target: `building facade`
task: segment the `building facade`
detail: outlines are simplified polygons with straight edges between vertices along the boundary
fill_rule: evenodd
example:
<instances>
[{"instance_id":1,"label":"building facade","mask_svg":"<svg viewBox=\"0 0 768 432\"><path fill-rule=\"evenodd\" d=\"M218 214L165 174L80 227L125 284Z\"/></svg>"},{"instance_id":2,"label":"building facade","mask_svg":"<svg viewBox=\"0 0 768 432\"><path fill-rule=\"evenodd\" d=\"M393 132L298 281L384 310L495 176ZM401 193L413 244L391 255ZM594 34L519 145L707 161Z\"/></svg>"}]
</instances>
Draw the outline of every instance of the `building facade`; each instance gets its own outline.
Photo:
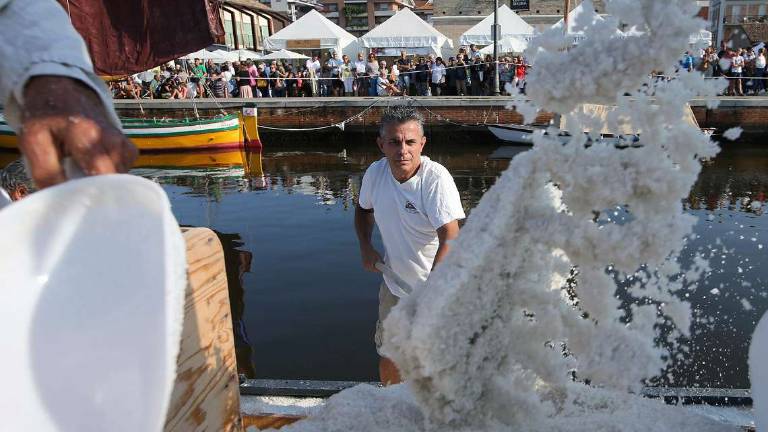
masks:
<instances>
[{"instance_id":1,"label":"building facade","mask_svg":"<svg viewBox=\"0 0 768 432\"><path fill-rule=\"evenodd\" d=\"M417 8L414 0L322 0L323 13L326 17L352 34L359 37L363 35L379 24L385 21L401 9L406 7L412 9L424 18L427 14L423 5L426 1L417 2L423 7L421 14Z\"/></svg>"},{"instance_id":2,"label":"building facade","mask_svg":"<svg viewBox=\"0 0 768 432\"><path fill-rule=\"evenodd\" d=\"M709 21L714 40L718 48L724 42L726 46L737 47L745 47L760 42L765 42L768 38L768 0L711 0L709 7Z\"/></svg>"},{"instance_id":3,"label":"building facade","mask_svg":"<svg viewBox=\"0 0 768 432\"><path fill-rule=\"evenodd\" d=\"M260 51L264 49L264 40L290 23L290 19L286 14L275 11L256 0L225 0L221 2L220 12L225 33L225 45L231 49L245 49Z\"/></svg>"},{"instance_id":4,"label":"building facade","mask_svg":"<svg viewBox=\"0 0 768 432\"><path fill-rule=\"evenodd\" d=\"M264 0L264 3L269 5L273 10L287 14L291 18L291 22L295 21L311 10L314 9L322 12L322 4L317 0Z\"/></svg>"}]
</instances>

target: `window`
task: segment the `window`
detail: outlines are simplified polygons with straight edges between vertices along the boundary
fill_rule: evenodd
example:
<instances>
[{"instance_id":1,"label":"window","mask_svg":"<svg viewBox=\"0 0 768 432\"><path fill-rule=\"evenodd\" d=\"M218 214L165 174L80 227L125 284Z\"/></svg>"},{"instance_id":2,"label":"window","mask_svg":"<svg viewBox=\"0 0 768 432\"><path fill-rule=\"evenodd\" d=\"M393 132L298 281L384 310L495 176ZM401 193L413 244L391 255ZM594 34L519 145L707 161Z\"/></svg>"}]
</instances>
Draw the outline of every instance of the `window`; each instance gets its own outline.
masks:
<instances>
[{"instance_id":1,"label":"window","mask_svg":"<svg viewBox=\"0 0 768 432\"><path fill-rule=\"evenodd\" d=\"M339 25L339 21L340 22L338 17L332 17L328 18L330 21L337 25Z\"/></svg>"},{"instance_id":2,"label":"window","mask_svg":"<svg viewBox=\"0 0 768 432\"><path fill-rule=\"evenodd\" d=\"M375 3L375 10L380 11L385 11L392 10L391 5L387 3Z\"/></svg>"},{"instance_id":3,"label":"window","mask_svg":"<svg viewBox=\"0 0 768 432\"><path fill-rule=\"evenodd\" d=\"M760 6L759 4L757 15L761 16L765 16L766 14L766 6L765 4L761 4Z\"/></svg>"},{"instance_id":4,"label":"window","mask_svg":"<svg viewBox=\"0 0 768 432\"><path fill-rule=\"evenodd\" d=\"M336 3L327 3L329 4L325 4L325 8L326 12L338 12L338 4Z\"/></svg>"},{"instance_id":5,"label":"window","mask_svg":"<svg viewBox=\"0 0 768 432\"><path fill-rule=\"evenodd\" d=\"M367 27L368 25L368 18L366 17L352 17L347 20L347 26L350 27Z\"/></svg>"},{"instance_id":6,"label":"window","mask_svg":"<svg viewBox=\"0 0 768 432\"><path fill-rule=\"evenodd\" d=\"M376 16L375 19L375 24L378 25L384 22L389 18L391 17L387 16Z\"/></svg>"}]
</instances>

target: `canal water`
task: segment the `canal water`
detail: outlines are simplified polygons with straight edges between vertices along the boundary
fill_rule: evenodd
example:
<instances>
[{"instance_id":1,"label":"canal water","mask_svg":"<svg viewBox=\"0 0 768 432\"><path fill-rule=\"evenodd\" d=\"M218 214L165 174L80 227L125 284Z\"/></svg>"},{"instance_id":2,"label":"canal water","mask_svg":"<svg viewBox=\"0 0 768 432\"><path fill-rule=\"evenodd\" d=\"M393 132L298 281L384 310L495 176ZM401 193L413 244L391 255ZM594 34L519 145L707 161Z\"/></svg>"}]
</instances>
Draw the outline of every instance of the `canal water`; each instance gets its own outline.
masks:
<instances>
[{"instance_id":1,"label":"canal water","mask_svg":"<svg viewBox=\"0 0 768 432\"><path fill-rule=\"evenodd\" d=\"M182 225L210 227L217 232L225 249L240 372L254 378L377 381L377 357L373 340L377 311L379 276L362 270L353 225L354 207L365 168L381 156L375 145L375 135L337 132L329 134L296 135L292 134L264 135L263 176L242 168L243 158L238 152L195 155L142 156L134 173L158 181L169 195L175 215ZM722 153L706 166L684 205L686 211L698 217L694 239L689 242L681 257L685 262L697 253L709 258L712 271L689 296L696 317L688 352L682 353L659 383L680 386L747 388L749 384L746 360L750 336L760 316L768 309L768 216L764 214L768 190L768 148L757 142L724 143ZM455 180L468 215L509 162L491 158L501 144L485 133L446 134L434 131L429 135L425 154L447 167ZM377 232L374 241L382 249Z\"/></svg>"},{"instance_id":2,"label":"canal water","mask_svg":"<svg viewBox=\"0 0 768 432\"><path fill-rule=\"evenodd\" d=\"M174 212L181 224L211 227L222 236L230 261L229 279L235 281L232 294L241 371L254 378L345 380L377 380L377 359L373 338L377 312L378 276L362 270L353 225L354 207L365 168L380 157L374 135L340 133L323 135L264 135L263 177L244 178L239 169L217 168L198 170L136 170L140 174L158 180L170 196ZM690 295L696 319L688 353L683 354L660 381L663 385L748 388L746 357L750 335L759 317L768 307L767 288L768 217L757 203L765 203L768 190L768 149L757 143L725 143L722 154L705 168L685 204L686 211L698 217L695 235L682 255L685 261L696 253L710 258L712 271ZM468 214L509 163L490 158L501 145L486 134L431 134L424 153L447 167L453 175ZM380 238L374 238L380 249Z\"/></svg>"}]
</instances>

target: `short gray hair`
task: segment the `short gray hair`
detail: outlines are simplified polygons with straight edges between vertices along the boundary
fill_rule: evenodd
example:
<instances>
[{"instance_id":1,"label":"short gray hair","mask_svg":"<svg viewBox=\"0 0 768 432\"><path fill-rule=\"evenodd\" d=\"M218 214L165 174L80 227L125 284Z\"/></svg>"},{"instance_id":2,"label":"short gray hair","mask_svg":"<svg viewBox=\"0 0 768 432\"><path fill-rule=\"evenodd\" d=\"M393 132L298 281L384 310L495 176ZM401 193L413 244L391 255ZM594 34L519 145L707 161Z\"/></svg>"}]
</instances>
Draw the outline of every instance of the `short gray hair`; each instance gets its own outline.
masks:
<instances>
[{"instance_id":1,"label":"short gray hair","mask_svg":"<svg viewBox=\"0 0 768 432\"><path fill-rule=\"evenodd\" d=\"M424 116L411 106L401 105L399 106L390 106L383 111L381 116L379 134L383 138L385 127L390 124L403 124L412 121L417 123L423 136L424 132Z\"/></svg>"}]
</instances>

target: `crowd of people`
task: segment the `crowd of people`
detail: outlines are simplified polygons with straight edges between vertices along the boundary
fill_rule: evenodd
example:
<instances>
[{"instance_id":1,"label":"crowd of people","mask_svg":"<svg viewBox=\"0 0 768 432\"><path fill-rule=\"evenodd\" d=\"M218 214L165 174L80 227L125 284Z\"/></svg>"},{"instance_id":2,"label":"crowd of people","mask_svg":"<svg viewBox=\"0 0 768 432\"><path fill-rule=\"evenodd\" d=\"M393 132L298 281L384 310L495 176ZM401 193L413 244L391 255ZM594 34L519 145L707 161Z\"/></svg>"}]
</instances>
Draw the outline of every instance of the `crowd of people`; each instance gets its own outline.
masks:
<instances>
[{"instance_id":1,"label":"crowd of people","mask_svg":"<svg viewBox=\"0 0 768 432\"><path fill-rule=\"evenodd\" d=\"M315 55L298 65L282 60L263 61L253 60L219 63L197 59L192 62L181 60L135 75L129 79L111 82L110 86L113 96L118 99L162 99L227 98L358 96L389 96L402 95L425 96L486 96L494 93L494 75L498 68L501 94L525 92L525 79L530 66L522 56L501 56L497 68L491 55L482 55L474 44L467 48L463 47L446 61L441 57L431 54L423 56L409 55L405 50L396 58L359 53L354 60L346 55L339 56L336 52L327 52L323 59Z\"/></svg>"},{"instance_id":2,"label":"crowd of people","mask_svg":"<svg viewBox=\"0 0 768 432\"><path fill-rule=\"evenodd\" d=\"M292 97L363 96L486 96L494 94L494 78L498 70L501 95L525 94L527 74L531 66L523 56L501 56L497 65L490 54L482 55L475 45L459 48L458 53L446 60L436 55L410 55L403 50L398 57L381 57L372 52L367 55L359 53L355 59L332 52L325 53L323 59L316 55L298 63L282 60L263 61L251 60L220 63L196 59L192 62L181 60L134 76L130 79L110 83L113 96L120 99L159 99ZM727 77L730 85L724 94L731 96L757 95L768 91L768 72L766 68L766 49L761 46L754 48L729 48L724 46L718 51L710 47L695 55L689 50L680 61L680 68L691 72L698 71L709 77Z\"/></svg>"},{"instance_id":3,"label":"crowd of people","mask_svg":"<svg viewBox=\"0 0 768 432\"><path fill-rule=\"evenodd\" d=\"M689 71L699 71L709 78L718 77L726 77L729 81L729 85L724 94L730 96L758 95L768 91L768 74L766 70L766 50L763 44L759 44L755 47L733 48L727 47L723 44L718 52L712 46L701 51L696 55L689 51L685 53L680 63L681 69Z\"/></svg>"}]
</instances>

